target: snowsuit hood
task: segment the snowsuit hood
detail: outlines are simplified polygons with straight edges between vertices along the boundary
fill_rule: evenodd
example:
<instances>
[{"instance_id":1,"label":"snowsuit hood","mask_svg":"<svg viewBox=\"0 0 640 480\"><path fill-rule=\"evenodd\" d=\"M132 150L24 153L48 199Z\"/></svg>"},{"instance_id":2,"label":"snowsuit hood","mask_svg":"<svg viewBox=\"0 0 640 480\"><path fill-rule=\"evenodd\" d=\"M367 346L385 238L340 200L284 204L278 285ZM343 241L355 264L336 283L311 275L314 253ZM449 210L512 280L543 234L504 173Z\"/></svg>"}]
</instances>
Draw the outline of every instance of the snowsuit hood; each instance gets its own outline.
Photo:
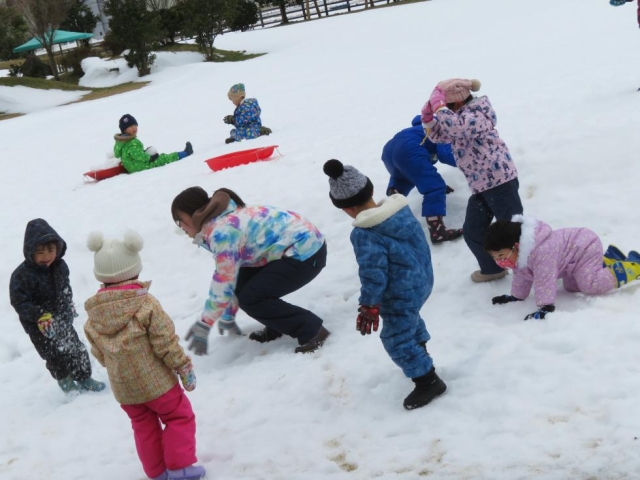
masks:
<instances>
[{"instance_id":1,"label":"snowsuit hood","mask_svg":"<svg viewBox=\"0 0 640 480\"><path fill-rule=\"evenodd\" d=\"M37 247L46 243L55 242L57 249L55 262L58 262L65 254L67 247L66 243L54 229L43 219L38 218L30 221L26 227L23 248L23 252L26 262L36 267L47 269L48 267L37 266L33 261L33 255Z\"/></svg>"}]
</instances>

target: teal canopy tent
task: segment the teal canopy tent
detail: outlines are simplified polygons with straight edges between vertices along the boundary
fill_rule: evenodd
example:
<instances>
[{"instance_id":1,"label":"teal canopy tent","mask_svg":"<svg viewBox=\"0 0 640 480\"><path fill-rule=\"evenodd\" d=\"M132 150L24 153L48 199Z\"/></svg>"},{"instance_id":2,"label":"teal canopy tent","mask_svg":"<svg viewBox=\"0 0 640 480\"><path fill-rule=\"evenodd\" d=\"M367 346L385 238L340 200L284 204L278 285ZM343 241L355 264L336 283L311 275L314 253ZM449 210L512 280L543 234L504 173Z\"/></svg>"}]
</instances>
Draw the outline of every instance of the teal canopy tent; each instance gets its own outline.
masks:
<instances>
[{"instance_id":1,"label":"teal canopy tent","mask_svg":"<svg viewBox=\"0 0 640 480\"><path fill-rule=\"evenodd\" d=\"M80 40L92 38L94 34L88 33L71 32L60 30L56 30L54 33L52 44L60 44ZM33 39L13 49L13 52L16 53L39 49L43 47L42 43L34 37Z\"/></svg>"}]
</instances>

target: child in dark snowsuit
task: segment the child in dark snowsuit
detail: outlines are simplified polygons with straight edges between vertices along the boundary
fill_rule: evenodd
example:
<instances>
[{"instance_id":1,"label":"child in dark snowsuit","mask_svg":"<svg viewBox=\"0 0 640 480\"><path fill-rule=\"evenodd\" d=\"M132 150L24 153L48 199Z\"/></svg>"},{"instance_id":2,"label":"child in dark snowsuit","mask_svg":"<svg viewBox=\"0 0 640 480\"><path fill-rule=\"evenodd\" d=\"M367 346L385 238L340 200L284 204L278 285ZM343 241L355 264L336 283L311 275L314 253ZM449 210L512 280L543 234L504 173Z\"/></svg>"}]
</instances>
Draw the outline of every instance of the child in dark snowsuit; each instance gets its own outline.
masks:
<instances>
[{"instance_id":1,"label":"child in dark snowsuit","mask_svg":"<svg viewBox=\"0 0 640 480\"><path fill-rule=\"evenodd\" d=\"M504 277L508 272L497 265L483 247L484 234L494 218L507 221L514 215L523 213L523 207L518 193L519 185L517 170L506 144L500 137L495 127L497 121L495 113L486 95L475 99L470 92L480 90L479 80L449 79L439 83L422 109L422 122L429 139L436 143L451 143L458 168L464 173L472 193L468 201L463 230L464 239L477 260L480 268L472 273L471 278L473 282L484 282Z\"/></svg>"},{"instance_id":2,"label":"child in dark snowsuit","mask_svg":"<svg viewBox=\"0 0 640 480\"><path fill-rule=\"evenodd\" d=\"M391 358L415 384L415 389L404 399L404 407L409 410L421 407L446 391L446 385L436 374L432 359L427 352L426 344L430 337L420 313L421 308L430 295L433 285L433 274L429 247L422 228L407 205L406 198L399 194L391 195L378 204L373 201L373 185L369 179L353 167L343 164L337 160L328 160L324 166L324 171L330 178L330 197L334 205L342 210L354 219L351 238L359 268L361 284L360 307L355 328L364 336L378 329L380 315L384 321L380 337L384 347Z\"/></svg>"},{"instance_id":3,"label":"child in dark snowsuit","mask_svg":"<svg viewBox=\"0 0 640 480\"><path fill-rule=\"evenodd\" d=\"M245 139L253 139L263 135L269 135L273 131L267 127L263 127L261 121L261 109L256 98L246 98L245 87L243 83L239 83L232 86L227 95L236 108L233 115L228 115L223 118L224 123L230 124L236 127L230 131L230 136L225 141L227 144Z\"/></svg>"},{"instance_id":4,"label":"child in dark snowsuit","mask_svg":"<svg viewBox=\"0 0 640 480\"><path fill-rule=\"evenodd\" d=\"M120 159L124 168L130 173L136 172L162 166L182 159L192 154L193 150L191 143L187 141L184 151L165 154L159 154L154 147L149 147L145 149L141 141L137 138L138 124L135 118L129 114L124 114L119 121L119 126L121 133L113 135L116 142L114 146L114 154L116 158Z\"/></svg>"},{"instance_id":5,"label":"child in dark snowsuit","mask_svg":"<svg viewBox=\"0 0 640 480\"><path fill-rule=\"evenodd\" d=\"M450 144L435 144L429 140L424 138L424 131L421 125L421 118L419 114L412 120L412 127L403 129L384 145L382 159L386 168L390 175L387 191L387 195L398 193L407 196L414 187L423 195L422 216L426 219L432 244L436 244L456 239L462 236L462 229L447 229L444 224L443 218L446 214L446 194L453 192L451 188L447 186L434 165L438 160L456 168L456 164Z\"/></svg>"},{"instance_id":6,"label":"child in dark snowsuit","mask_svg":"<svg viewBox=\"0 0 640 480\"><path fill-rule=\"evenodd\" d=\"M46 361L46 367L64 392L79 391L102 391L106 385L91 378L92 372L88 353L73 327L73 320L77 315L73 304L67 263L62 259L66 251L66 243L44 219L34 219L27 224L23 248L25 260L12 274L10 282L10 301L18 314L21 323L41 358Z\"/></svg>"}]
</instances>

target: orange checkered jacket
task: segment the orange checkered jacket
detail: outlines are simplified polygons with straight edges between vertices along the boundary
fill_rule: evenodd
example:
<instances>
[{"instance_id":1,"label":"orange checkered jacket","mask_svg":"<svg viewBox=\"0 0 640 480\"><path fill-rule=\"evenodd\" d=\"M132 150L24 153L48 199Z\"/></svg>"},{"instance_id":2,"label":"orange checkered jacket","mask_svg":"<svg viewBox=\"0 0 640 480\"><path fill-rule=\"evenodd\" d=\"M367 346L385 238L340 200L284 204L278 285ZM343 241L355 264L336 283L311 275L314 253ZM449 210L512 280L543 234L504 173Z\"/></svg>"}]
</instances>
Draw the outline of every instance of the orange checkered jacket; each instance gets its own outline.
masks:
<instances>
[{"instance_id":1,"label":"orange checkered jacket","mask_svg":"<svg viewBox=\"0 0 640 480\"><path fill-rule=\"evenodd\" d=\"M100 291L84 303L89 317L84 327L87 339L91 345L91 352L102 365L107 369L113 393L118 402L126 405L143 403L156 399L172 388L178 381L176 370L190 362L190 359L179 344L173 322L165 312L157 299L147 292L151 282L141 282L134 280L124 282Z\"/></svg>"}]
</instances>

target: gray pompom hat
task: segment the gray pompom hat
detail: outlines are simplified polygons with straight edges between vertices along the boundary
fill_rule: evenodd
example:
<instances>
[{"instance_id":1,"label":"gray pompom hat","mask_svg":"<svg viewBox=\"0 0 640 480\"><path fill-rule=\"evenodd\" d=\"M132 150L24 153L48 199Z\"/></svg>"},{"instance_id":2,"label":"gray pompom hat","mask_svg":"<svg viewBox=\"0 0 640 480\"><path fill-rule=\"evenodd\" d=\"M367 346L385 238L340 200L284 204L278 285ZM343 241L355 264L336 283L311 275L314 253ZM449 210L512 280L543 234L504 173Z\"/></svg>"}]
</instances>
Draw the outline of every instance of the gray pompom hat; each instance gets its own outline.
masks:
<instances>
[{"instance_id":1,"label":"gray pompom hat","mask_svg":"<svg viewBox=\"0 0 640 480\"><path fill-rule=\"evenodd\" d=\"M346 208L358 206L363 204L373 196L373 185L369 178L367 177L354 167L349 165L343 165L339 160L331 159L324 164L323 170L325 174L329 176L330 193L329 195L334 205L339 208Z\"/></svg>"}]
</instances>

